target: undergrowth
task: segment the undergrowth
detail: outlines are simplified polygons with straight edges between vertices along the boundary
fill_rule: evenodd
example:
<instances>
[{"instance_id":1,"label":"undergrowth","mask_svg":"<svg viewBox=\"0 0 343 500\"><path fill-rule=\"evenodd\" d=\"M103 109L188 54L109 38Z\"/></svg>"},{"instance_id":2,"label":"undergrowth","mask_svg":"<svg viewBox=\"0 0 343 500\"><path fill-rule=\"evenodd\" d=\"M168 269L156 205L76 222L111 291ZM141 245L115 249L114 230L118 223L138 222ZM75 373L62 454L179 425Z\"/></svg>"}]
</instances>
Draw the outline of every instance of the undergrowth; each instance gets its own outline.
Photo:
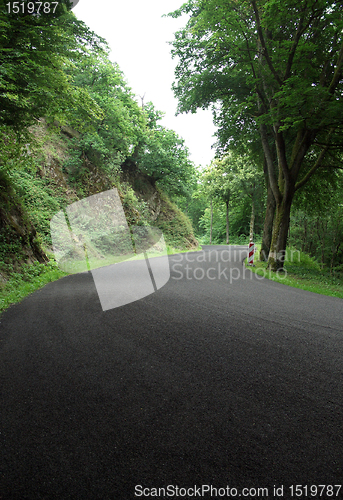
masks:
<instances>
[{"instance_id":1,"label":"undergrowth","mask_svg":"<svg viewBox=\"0 0 343 500\"><path fill-rule=\"evenodd\" d=\"M286 285L324 295L333 296L343 298L343 286L341 274L331 274L327 269L322 269L319 263L312 257L305 253L293 248L287 249L284 265L284 272L273 272L267 269L267 264L256 259L259 253L259 248L257 245L257 251L254 263L254 267L249 267L252 271L261 276Z\"/></svg>"},{"instance_id":2,"label":"undergrowth","mask_svg":"<svg viewBox=\"0 0 343 500\"><path fill-rule=\"evenodd\" d=\"M12 304L19 302L35 291L41 288L48 283L56 280L66 275L67 274L60 270L54 261L50 260L47 264L36 262L33 264L23 264L21 268L21 272L14 272L9 276L8 280L0 285L0 314Z\"/></svg>"}]
</instances>

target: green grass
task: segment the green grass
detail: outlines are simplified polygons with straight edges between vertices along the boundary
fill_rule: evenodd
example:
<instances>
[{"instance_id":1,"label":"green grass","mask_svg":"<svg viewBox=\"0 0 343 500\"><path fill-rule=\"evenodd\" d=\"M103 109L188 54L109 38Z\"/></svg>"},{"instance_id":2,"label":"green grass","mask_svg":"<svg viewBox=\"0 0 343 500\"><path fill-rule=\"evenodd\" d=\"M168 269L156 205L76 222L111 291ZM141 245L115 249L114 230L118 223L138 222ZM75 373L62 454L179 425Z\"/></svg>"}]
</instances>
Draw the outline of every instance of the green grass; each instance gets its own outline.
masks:
<instances>
[{"instance_id":1,"label":"green grass","mask_svg":"<svg viewBox=\"0 0 343 500\"><path fill-rule=\"evenodd\" d=\"M196 251L201 251L202 248L200 244L198 247L190 249L184 248L176 248L172 246L168 245L166 245L167 247L167 251L168 255L170 255L180 253L184 253Z\"/></svg>"},{"instance_id":2,"label":"green grass","mask_svg":"<svg viewBox=\"0 0 343 500\"><path fill-rule=\"evenodd\" d=\"M60 270L55 262L51 261L47 264L36 263L31 265L24 264L20 273L12 273L7 282L0 287L0 314L12 304L19 302L32 293L50 282L55 281L67 274Z\"/></svg>"},{"instance_id":3,"label":"green grass","mask_svg":"<svg viewBox=\"0 0 343 500\"><path fill-rule=\"evenodd\" d=\"M275 273L266 269L266 263L258 261L256 257L254 261L254 267L248 267L255 273L268 279L290 286L320 294L343 298L343 283L340 277L330 275L328 271L321 269L320 265L315 259L304 253L294 249L288 249L284 265L285 273ZM261 249L257 246L258 253Z\"/></svg>"}]
</instances>

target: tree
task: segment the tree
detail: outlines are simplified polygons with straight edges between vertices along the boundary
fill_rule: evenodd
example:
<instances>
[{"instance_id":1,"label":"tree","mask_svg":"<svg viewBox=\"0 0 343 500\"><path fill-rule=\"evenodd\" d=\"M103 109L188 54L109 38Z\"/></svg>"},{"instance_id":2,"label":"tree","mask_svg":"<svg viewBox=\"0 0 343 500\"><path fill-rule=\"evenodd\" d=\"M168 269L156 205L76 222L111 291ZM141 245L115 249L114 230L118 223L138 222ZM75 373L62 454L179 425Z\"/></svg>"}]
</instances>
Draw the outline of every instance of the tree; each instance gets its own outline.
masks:
<instances>
[{"instance_id":1,"label":"tree","mask_svg":"<svg viewBox=\"0 0 343 500\"><path fill-rule=\"evenodd\" d=\"M212 175L214 174L215 190L215 196L221 201L225 203L226 211L225 210L226 224L226 244L229 245L229 206L231 194L231 188L230 184L231 178L226 159L225 157L222 161L218 159L213 161L214 171Z\"/></svg>"},{"instance_id":2,"label":"tree","mask_svg":"<svg viewBox=\"0 0 343 500\"><path fill-rule=\"evenodd\" d=\"M244 155L231 151L221 159L218 158L212 161L211 165L203 172L201 179L202 183L199 192L202 194L207 194L208 199L216 204L225 204L226 237L226 244L229 244L229 209L230 203L236 212L238 207L244 211L246 204L250 205L250 228L251 237L253 239L255 215L260 213L264 209L263 201L263 177L262 173L257 168L247 151Z\"/></svg>"},{"instance_id":3,"label":"tree","mask_svg":"<svg viewBox=\"0 0 343 500\"><path fill-rule=\"evenodd\" d=\"M144 108L146 119L146 128L144 133L141 138L133 157L140 170L147 174L150 178L153 184L157 183L171 195L187 194L187 185L194 182L195 176L195 168L189 157L189 152L184 140L174 131L157 124L158 120L162 117L162 113L154 109L151 102Z\"/></svg>"},{"instance_id":4,"label":"tree","mask_svg":"<svg viewBox=\"0 0 343 500\"><path fill-rule=\"evenodd\" d=\"M290 243L294 246L309 254L317 259L333 273L334 269L342 271L343 267L343 206L342 202L343 194L343 171L328 169L324 180L317 177L312 177L303 190L297 192L295 198L292 208L290 230ZM320 188L322 195L318 203L313 194Z\"/></svg>"},{"instance_id":5,"label":"tree","mask_svg":"<svg viewBox=\"0 0 343 500\"><path fill-rule=\"evenodd\" d=\"M78 130L84 130L81 138L74 141L75 145L74 157L70 161L69 169L77 175L82 171L83 161L85 157L108 173L116 172L124 161L130 156L142 137L145 126L144 114L138 104L117 64L110 61L106 54L101 56L95 52L87 54L68 70L68 74L73 81L76 88L88 94L100 111L99 116L90 117L86 124L82 124L83 115L77 107L71 110L68 117L70 125Z\"/></svg>"},{"instance_id":6,"label":"tree","mask_svg":"<svg viewBox=\"0 0 343 500\"><path fill-rule=\"evenodd\" d=\"M200 179L200 186L198 190L199 195L204 197L210 204L210 244L212 244L213 226L213 203L219 200L222 201L223 197L227 202L227 215L226 234L227 242L229 237L228 233L229 229L228 218L228 207L230 196L230 188L228 183L226 177L220 167L221 167L219 160L214 160L208 167L203 170Z\"/></svg>"},{"instance_id":7,"label":"tree","mask_svg":"<svg viewBox=\"0 0 343 500\"><path fill-rule=\"evenodd\" d=\"M7 13L4 5L0 12L0 124L7 125L19 130L34 123L35 118L40 118L48 114L55 117L66 117L73 108L77 107L83 115L83 121L92 116L97 116L99 110L86 91L75 86L65 70L91 50L101 53L105 51L106 45L105 41L90 31L82 21L77 20L73 13L67 10L67 0L62 0L59 4L55 14L25 15L21 14Z\"/></svg>"},{"instance_id":8,"label":"tree","mask_svg":"<svg viewBox=\"0 0 343 500\"><path fill-rule=\"evenodd\" d=\"M94 127L104 140L109 149L120 150L126 157L131 152L138 142L138 138L144 125L143 113L136 101L134 95L126 82L123 74L118 65L110 61L107 56L100 57L95 53L92 57L88 56L81 60L76 69L74 80L76 86L86 89L87 91L103 112L103 116L99 119L93 121Z\"/></svg>"},{"instance_id":9,"label":"tree","mask_svg":"<svg viewBox=\"0 0 343 500\"><path fill-rule=\"evenodd\" d=\"M190 181L189 180L185 186L187 191L179 195L172 195L172 199L176 204L190 219L195 232L199 237L204 233L204 227L200 223L206 209L207 203L207 199L204 193L200 192L199 187L201 184L201 171L199 167L198 169L194 169L193 175Z\"/></svg>"},{"instance_id":10,"label":"tree","mask_svg":"<svg viewBox=\"0 0 343 500\"><path fill-rule=\"evenodd\" d=\"M176 17L186 12L190 17L185 28L175 34L172 54L179 59L175 73L177 82L173 88L179 103L178 112L196 111L199 107L206 108L212 105L215 118L222 126L219 132L219 141L233 142L242 133L248 142L251 138L251 130L258 130L264 155L270 190L275 200L276 210L268 260L269 266L274 270L282 268L287 242L291 208L294 196L319 169L339 166L337 159L327 155L341 147L343 106L342 101L343 32L342 3L325 0L287 0L282 2L273 0L190 0L170 16Z\"/></svg>"}]
</instances>

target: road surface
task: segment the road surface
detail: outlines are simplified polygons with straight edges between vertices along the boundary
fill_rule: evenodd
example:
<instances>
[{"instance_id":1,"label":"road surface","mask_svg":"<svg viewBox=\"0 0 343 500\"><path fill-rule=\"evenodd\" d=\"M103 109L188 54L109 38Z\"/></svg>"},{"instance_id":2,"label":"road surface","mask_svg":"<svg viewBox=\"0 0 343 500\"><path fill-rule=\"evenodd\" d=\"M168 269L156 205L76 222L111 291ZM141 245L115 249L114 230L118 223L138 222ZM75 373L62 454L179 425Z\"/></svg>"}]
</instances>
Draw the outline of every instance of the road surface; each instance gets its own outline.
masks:
<instances>
[{"instance_id":1,"label":"road surface","mask_svg":"<svg viewBox=\"0 0 343 500\"><path fill-rule=\"evenodd\" d=\"M90 273L69 276L48 285L5 312L0 318L0 433L0 500L100 499L129 500L137 498L305 498L306 486L308 498L343 498L343 300L319 295L258 278L241 264L247 247L211 246L202 251L170 256L171 279L163 288L141 300L103 312ZM341 485L341 491L325 489L320 496L310 485ZM295 495L295 485L303 485L299 491L303 496Z\"/></svg>"}]
</instances>

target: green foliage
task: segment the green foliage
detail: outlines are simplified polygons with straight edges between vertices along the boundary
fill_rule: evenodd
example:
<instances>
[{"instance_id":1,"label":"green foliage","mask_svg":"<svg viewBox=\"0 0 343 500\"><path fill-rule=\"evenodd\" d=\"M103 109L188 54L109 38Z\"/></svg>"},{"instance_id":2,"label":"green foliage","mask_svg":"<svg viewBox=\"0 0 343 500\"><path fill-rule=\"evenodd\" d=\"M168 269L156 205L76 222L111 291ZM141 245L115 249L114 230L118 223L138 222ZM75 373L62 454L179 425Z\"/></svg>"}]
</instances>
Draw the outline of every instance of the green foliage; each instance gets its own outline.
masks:
<instances>
[{"instance_id":1,"label":"green foliage","mask_svg":"<svg viewBox=\"0 0 343 500\"><path fill-rule=\"evenodd\" d=\"M186 186L190 188L189 196L178 195L180 196L174 196L173 199L178 207L188 216L192 223L192 227L194 228L195 233L199 238L204 232L204 227L200 223L202 217L206 208L207 204L207 197L200 192L198 184L194 183L196 185ZM197 177L200 179L200 173Z\"/></svg>"},{"instance_id":2,"label":"green foliage","mask_svg":"<svg viewBox=\"0 0 343 500\"><path fill-rule=\"evenodd\" d=\"M7 226L1 228L0 233L0 267L6 266L6 270L11 269L11 265L8 260L9 256L20 255L22 251L22 245L19 239L13 239L13 233L9 227Z\"/></svg>"},{"instance_id":3,"label":"green foliage","mask_svg":"<svg viewBox=\"0 0 343 500\"><path fill-rule=\"evenodd\" d=\"M51 246L50 221L52 218L61 208L66 206L67 202L67 198L62 189L52 184L46 179L42 179L29 172L22 171L13 173L12 180L15 191L29 214L31 221L42 239L42 242L47 246Z\"/></svg>"},{"instance_id":4,"label":"green foliage","mask_svg":"<svg viewBox=\"0 0 343 500\"><path fill-rule=\"evenodd\" d=\"M51 260L48 264L41 264L37 262L33 264L26 264L21 267L21 272L12 272L9 278L6 282L0 283L0 313L4 311L10 305L21 301L28 295L36 290L41 288L48 283L67 275L60 270L55 262Z\"/></svg>"},{"instance_id":5,"label":"green foliage","mask_svg":"<svg viewBox=\"0 0 343 500\"><path fill-rule=\"evenodd\" d=\"M148 208L148 204L142 199L138 199L132 187L129 183L122 182L118 185L118 189L120 194L123 207L126 217L129 226L134 225L149 225L150 217Z\"/></svg>"},{"instance_id":6,"label":"green foliage","mask_svg":"<svg viewBox=\"0 0 343 500\"><path fill-rule=\"evenodd\" d=\"M80 182L87 169L87 161L97 166L102 172L118 182L121 166L132 153L144 134L145 118L124 78L117 64L113 63L105 56L100 57L96 54L89 54L67 71L78 89L88 93L101 112L99 116L95 116L87 122L87 129L80 127L83 132L81 138L71 140L71 154L65 162L64 166L69 175L69 179L73 182ZM82 118L77 108L70 116L70 124L78 129Z\"/></svg>"},{"instance_id":7,"label":"green foliage","mask_svg":"<svg viewBox=\"0 0 343 500\"><path fill-rule=\"evenodd\" d=\"M40 247L51 248L50 221L57 212L76 200L116 186L119 192L127 220L130 225L140 226L160 224L169 242L178 248L196 246L190 221L162 193L161 212L158 221L152 221L148 203L139 198L125 179L124 173L142 171L148 174L152 182L179 196L190 196L194 184L195 170L184 142L174 131L160 127L157 123L163 114L150 103L141 108L138 104L117 64L108 59L106 43L73 15L67 0L59 2L57 14L25 16L6 13L3 6L0 15L0 180L1 187L0 206L0 287L4 288L0 308L20 299L46 282L63 275L55 266L42 264L26 265L26 260L43 257ZM91 251L96 255L106 254L113 245L106 233L105 221L101 219L90 235ZM124 251L127 242L119 239L117 245ZM60 126L69 139L61 139ZM39 125L27 129L38 121Z\"/></svg>"},{"instance_id":8,"label":"green foliage","mask_svg":"<svg viewBox=\"0 0 343 500\"><path fill-rule=\"evenodd\" d=\"M86 90L102 111L101 119L93 120L94 131L88 139L89 144L99 156L104 155L101 160L109 160L108 156L114 152L120 152L124 159L132 152L142 134L142 129L144 125L144 119L142 111L139 107L117 64L112 62L105 56L100 58L96 55L84 58L73 68L72 73L76 86L80 89ZM78 111L74 116L77 123L78 116Z\"/></svg>"},{"instance_id":9,"label":"green foliage","mask_svg":"<svg viewBox=\"0 0 343 500\"><path fill-rule=\"evenodd\" d=\"M215 122L218 126L218 153L237 148L244 142L255 145L258 133L267 169L268 183L276 200L277 212L271 245L272 255L281 255L286 248L289 223L289 213L295 192L303 187L315 174L324 177L327 169L340 167L342 160L342 135L341 118L343 110L342 92L343 44L342 3L327 0L311 1L305 0L280 2L273 0L206 0L199 2L190 0L170 16L175 17L188 13L188 23L174 36L172 55L178 59L175 76L174 92L179 101L178 112L194 112L199 108L212 108ZM322 197L319 190L315 198Z\"/></svg>"},{"instance_id":10,"label":"green foliage","mask_svg":"<svg viewBox=\"0 0 343 500\"><path fill-rule=\"evenodd\" d=\"M5 125L0 125L0 175L7 177L11 171L21 169L34 169L31 153L31 151L34 147L35 142L33 137L27 129L21 132L16 132L13 128Z\"/></svg>"},{"instance_id":11,"label":"green foliage","mask_svg":"<svg viewBox=\"0 0 343 500\"><path fill-rule=\"evenodd\" d=\"M291 231L290 242L300 248L309 253L321 262L323 268L329 269L332 274L343 274L343 207L339 205L319 216L308 215L300 211L295 211L291 220Z\"/></svg>"},{"instance_id":12,"label":"green foliage","mask_svg":"<svg viewBox=\"0 0 343 500\"><path fill-rule=\"evenodd\" d=\"M225 242L226 230L226 224L225 211L222 206L214 205L213 210L212 242L214 244L219 244ZM203 235L201 239L202 243L206 244L210 244L210 224L211 216L210 209L206 207L204 214L200 219L199 224L203 231L202 230Z\"/></svg>"},{"instance_id":13,"label":"green foliage","mask_svg":"<svg viewBox=\"0 0 343 500\"><path fill-rule=\"evenodd\" d=\"M265 263L255 261L255 267L249 267L250 270L263 277L283 284L315 293L342 298L343 298L343 287L341 279L332 275L327 271L321 269L319 263L312 257L305 253L290 247L286 252L285 265L285 273L276 273L266 269Z\"/></svg>"},{"instance_id":14,"label":"green foliage","mask_svg":"<svg viewBox=\"0 0 343 500\"><path fill-rule=\"evenodd\" d=\"M180 195L187 196L188 192L195 180L195 169L194 165L189 158L189 150L185 145L185 141L172 130L156 124L161 115L157 110L156 112L150 102L146 111L147 125L144 136L136 155L136 159L139 169L150 177L153 183L156 184L171 195Z\"/></svg>"},{"instance_id":15,"label":"green foliage","mask_svg":"<svg viewBox=\"0 0 343 500\"><path fill-rule=\"evenodd\" d=\"M247 197L245 200L245 204L234 205L229 212L230 228L230 244L246 244L249 240L249 227L251 211L251 206ZM221 244L226 242L226 221L225 206L216 204L213 204L213 217L212 240L212 244ZM203 243L209 244L210 238L210 209L206 208L203 215L200 219L199 224L202 231L198 233L200 238ZM263 221L260 217L257 221L255 229L257 234L255 235L257 238L262 229Z\"/></svg>"},{"instance_id":16,"label":"green foliage","mask_svg":"<svg viewBox=\"0 0 343 500\"><path fill-rule=\"evenodd\" d=\"M335 206L339 203L339 197L342 196L343 190L342 172L338 169L334 169L329 167L322 170L325 175L320 177L316 176L311 177L301 190L297 191L294 199L293 206L293 210L300 210L305 212L309 215L319 215L323 214L327 211L328 207Z\"/></svg>"},{"instance_id":17,"label":"green foliage","mask_svg":"<svg viewBox=\"0 0 343 500\"><path fill-rule=\"evenodd\" d=\"M188 217L160 191L160 195L162 203L160 214L154 224L161 230L168 245L178 249L188 248L197 246L197 242L194 236L192 225Z\"/></svg>"},{"instance_id":18,"label":"green foliage","mask_svg":"<svg viewBox=\"0 0 343 500\"><path fill-rule=\"evenodd\" d=\"M204 169L198 181L197 189L193 194L193 198L203 204L203 210L199 218L200 235L204 237L204 241L210 241L210 235L211 215L208 207L211 200L213 205L213 218L212 239L214 243L221 243L226 241L226 203L229 203L229 212L230 242L238 238L245 239L245 235L249 234L249 228L252 206L252 202L254 203L256 215L255 233L260 233L262 229L262 222L264 209L263 176L256 166L254 162L248 154L239 154L231 152L221 159L215 159L210 166Z\"/></svg>"},{"instance_id":19,"label":"green foliage","mask_svg":"<svg viewBox=\"0 0 343 500\"><path fill-rule=\"evenodd\" d=\"M341 171L335 171L328 169L326 178L320 181L319 178L312 178L296 199L293 208L291 216L290 237L290 243L300 249L306 252L321 262L322 267L328 269L331 274L343 274L343 207L342 203L343 193L343 175ZM319 189L322 195L318 203L317 203L313 193Z\"/></svg>"},{"instance_id":20,"label":"green foliage","mask_svg":"<svg viewBox=\"0 0 343 500\"><path fill-rule=\"evenodd\" d=\"M104 41L93 33L66 8L66 2L62 1L57 9L65 11L49 15L33 15L7 14L4 3L0 11L0 123L19 129L33 123L35 118L39 118L45 115L66 117L70 109L77 108L84 118L98 115L99 110L89 97L88 93L81 89L77 89L64 70L88 51L90 47L94 51L103 51L105 46Z\"/></svg>"},{"instance_id":21,"label":"green foliage","mask_svg":"<svg viewBox=\"0 0 343 500\"><path fill-rule=\"evenodd\" d=\"M199 107L207 107L215 103L223 103L224 109L216 107L220 114L231 108L230 120L225 120L226 127L236 127L236 135L249 125L249 113L252 118L263 117L263 122L273 124L278 121L283 129L292 128L296 130L305 118L322 124L323 113L332 120L334 113L337 118L343 109L340 101L334 103L330 98L330 94L334 89L330 86L339 83L333 80L336 63L342 41L342 5L324 0L316 3L316 9L312 8L312 2L290 0L283 2L246 0L238 4L233 0L206 0L200 3L190 0L170 16L177 17L186 12L191 15L187 25L174 35L172 55L179 58L176 71L177 82L174 86L175 93L179 100L179 112L194 111ZM332 109L324 111L323 102L333 104ZM269 106L267 99L273 97Z\"/></svg>"}]
</instances>

